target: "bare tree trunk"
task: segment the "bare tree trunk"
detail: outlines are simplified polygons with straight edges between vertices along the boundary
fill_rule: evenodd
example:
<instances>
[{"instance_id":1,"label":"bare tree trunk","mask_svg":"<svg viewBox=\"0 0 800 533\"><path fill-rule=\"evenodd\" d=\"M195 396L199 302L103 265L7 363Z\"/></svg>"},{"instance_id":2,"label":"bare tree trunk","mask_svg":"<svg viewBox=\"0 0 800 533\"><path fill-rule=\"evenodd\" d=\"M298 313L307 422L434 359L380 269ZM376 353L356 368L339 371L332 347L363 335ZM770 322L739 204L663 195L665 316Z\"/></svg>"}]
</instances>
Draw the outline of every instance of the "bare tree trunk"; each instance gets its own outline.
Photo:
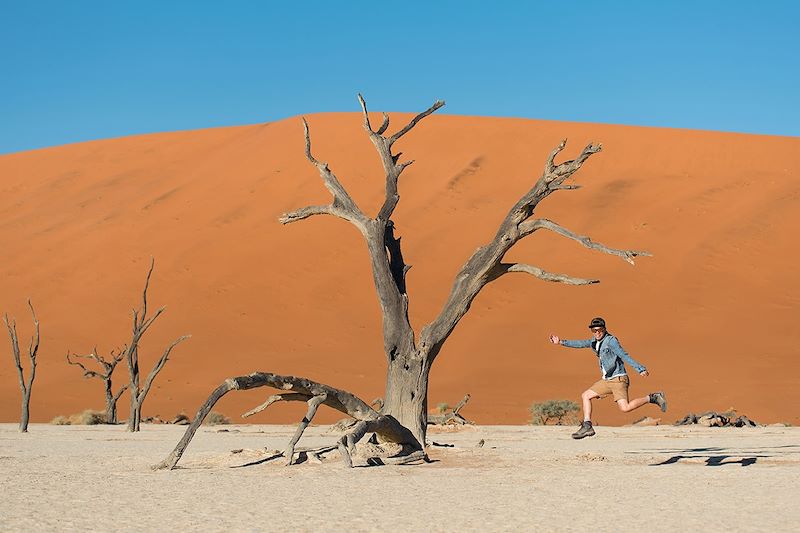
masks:
<instances>
[{"instance_id":1,"label":"bare tree trunk","mask_svg":"<svg viewBox=\"0 0 800 533\"><path fill-rule=\"evenodd\" d=\"M24 433L28 431L29 419L29 407L31 394L29 389L24 391L22 395L21 412L19 427L20 432Z\"/></svg>"},{"instance_id":2,"label":"bare tree trunk","mask_svg":"<svg viewBox=\"0 0 800 533\"><path fill-rule=\"evenodd\" d=\"M140 390L138 356L135 345L133 349L129 348L127 354L127 361L129 372L130 381L129 385L130 395L130 403L129 416L127 422L127 429L131 432L136 432L140 430L140 423L141 415L138 396ZM136 329L134 325L134 331L133 338L136 338ZM136 323L136 317L133 322Z\"/></svg>"},{"instance_id":3,"label":"bare tree trunk","mask_svg":"<svg viewBox=\"0 0 800 533\"><path fill-rule=\"evenodd\" d=\"M389 363L387 374L384 405L381 412L386 415L390 415L411 431L415 438L421 443L425 443L427 427L427 415L428 407L427 403L428 383L430 367L419 354L414 353L405 357L399 356Z\"/></svg>"},{"instance_id":4,"label":"bare tree trunk","mask_svg":"<svg viewBox=\"0 0 800 533\"><path fill-rule=\"evenodd\" d=\"M114 395L111 398L109 403L107 399L107 420L109 424L118 424L117 403L121 395L128 389L128 385L126 384ZM109 382L109 389L110 387L110 380Z\"/></svg>"},{"instance_id":5,"label":"bare tree trunk","mask_svg":"<svg viewBox=\"0 0 800 533\"><path fill-rule=\"evenodd\" d=\"M16 323L14 319L9 320L8 315L4 315L4 322L7 328L11 340L12 353L17 371L18 378L21 391L21 414L19 426L19 431L23 433L27 433L30 415L29 409L32 387L35 377L38 351L40 339L39 321L36 316L32 303L28 299L28 305L30 309L34 325L34 335L31 340L28 352L30 364L30 368L27 383L26 382L21 362L19 343L16 328Z\"/></svg>"},{"instance_id":6,"label":"bare tree trunk","mask_svg":"<svg viewBox=\"0 0 800 533\"><path fill-rule=\"evenodd\" d=\"M110 381L104 381L105 402L106 406L106 422L111 424L116 423L116 407L114 397L112 390Z\"/></svg>"}]
</instances>

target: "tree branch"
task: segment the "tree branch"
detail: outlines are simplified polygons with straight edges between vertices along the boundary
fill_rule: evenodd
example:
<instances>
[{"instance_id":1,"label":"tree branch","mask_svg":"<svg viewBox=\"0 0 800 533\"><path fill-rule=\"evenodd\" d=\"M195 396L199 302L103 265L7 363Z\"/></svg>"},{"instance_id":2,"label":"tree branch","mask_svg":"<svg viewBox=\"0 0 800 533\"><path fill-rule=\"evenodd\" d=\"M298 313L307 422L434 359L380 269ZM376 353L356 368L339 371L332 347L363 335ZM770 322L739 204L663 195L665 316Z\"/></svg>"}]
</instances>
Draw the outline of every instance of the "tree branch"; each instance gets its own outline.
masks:
<instances>
[{"instance_id":1,"label":"tree branch","mask_svg":"<svg viewBox=\"0 0 800 533\"><path fill-rule=\"evenodd\" d=\"M351 222L352 220L349 213L332 205L319 205L315 206L310 206L298 209L284 214L279 218L279 222L285 225L290 223L299 221L312 216L326 214L333 215Z\"/></svg>"},{"instance_id":2,"label":"tree branch","mask_svg":"<svg viewBox=\"0 0 800 533\"><path fill-rule=\"evenodd\" d=\"M431 107L415 116L407 125L388 139L389 146L393 145L398 140L407 133L420 121L437 110L445 105L445 101L437 100Z\"/></svg>"},{"instance_id":3,"label":"tree branch","mask_svg":"<svg viewBox=\"0 0 800 533\"><path fill-rule=\"evenodd\" d=\"M608 247L600 243L593 242L590 237L579 235L571 231L548 219L537 219L532 221L527 221L520 225L521 236L525 236L539 229L547 229L577 242L587 248L620 257L630 264L635 264L632 258L640 256L653 256L649 252L632 250L620 250Z\"/></svg>"},{"instance_id":4,"label":"tree branch","mask_svg":"<svg viewBox=\"0 0 800 533\"><path fill-rule=\"evenodd\" d=\"M348 216L346 218L352 222L359 222L363 223L366 218L326 163L318 161L312 154L311 149L311 143L309 127L305 118L302 119L304 129L305 143L305 151L307 159L317 168L324 182L325 186L333 196L334 200L331 207L335 209L338 208Z\"/></svg>"},{"instance_id":5,"label":"tree branch","mask_svg":"<svg viewBox=\"0 0 800 533\"><path fill-rule=\"evenodd\" d=\"M297 428L284 453L284 455L287 460L287 465L291 465L294 453L294 448L305 430L315 415L320 404L326 400L328 394L323 392L324 393L314 396L308 400L308 409L306 415L301 421Z\"/></svg>"},{"instance_id":6,"label":"tree branch","mask_svg":"<svg viewBox=\"0 0 800 533\"><path fill-rule=\"evenodd\" d=\"M113 402L117 402L123 393L129 388L129 384L124 384L120 389L113 397Z\"/></svg>"},{"instance_id":7,"label":"tree branch","mask_svg":"<svg viewBox=\"0 0 800 533\"><path fill-rule=\"evenodd\" d=\"M161 314L162 314L166 307L164 306L158 309L154 315L150 319L145 320L146 308L146 301L143 306L145 310L139 318L140 322L137 329L138 334L137 337L137 342Z\"/></svg>"},{"instance_id":8,"label":"tree branch","mask_svg":"<svg viewBox=\"0 0 800 533\"><path fill-rule=\"evenodd\" d=\"M36 359L38 352L40 340L40 325L31 302L29 298L27 302L30 309L34 326L34 335L29 346L29 357L32 364L29 382L29 386L33 382L36 365Z\"/></svg>"},{"instance_id":9,"label":"tree branch","mask_svg":"<svg viewBox=\"0 0 800 533\"><path fill-rule=\"evenodd\" d=\"M598 279L587 279L577 278L561 274L548 272L534 266L527 264L501 264L498 268L498 275L494 278L509 272L521 272L529 274L546 281L563 283L571 285L585 285L599 283Z\"/></svg>"},{"instance_id":10,"label":"tree branch","mask_svg":"<svg viewBox=\"0 0 800 533\"><path fill-rule=\"evenodd\" d=\"M147 293L149 286L150 281L154 267L154 257L151 257L151 260L144 287L143 292L143 302L141 314L138 318L144 323L146 319L147 309ZM162 308L157 314L156 317L164 309ZM156 316L152 319L155 320ZM152 323L152 320L149 322Z\"/></svg>"},{"instance_id":11,"label":"tree branch","mask_svg":"<svg viewBox=\"0 0 800 533\"><path fill-rule=\"evenodd\" d=\"M385 132L389 125L389 117L387 113L383 112L382 115L382 123L378 130L373 130L370 123L367 109L365 100L364 99L360 92L357 96L362 109L364 120L364 126L366 130L377 135L381 135Z\"/></svg>"},{"instance_id":12,"label":"tree branch","mask_svg":"<svg viewBox=\"0 0 800 533\"><path fill-rule=\"evenodd\" d=\"M182 342L192 337L189 335L184 335L172 342L165 350L161 357L156 363L147 377L140 393L139 394L139 400L140 404L143 402L150 389L155 378L165 365L173 348Z\"/></svg>"},{"instance_id":13,"label":"tree branch","mask_svg":"<svg viewBox=\"0 0 800 533\"><path fill-rule=\"evenodd\" d=\"M464 397L453 409L453 414L458 415L460 410L468 403L471 397L471 395L467 393Z\"/></svg>"},{"instance_id":14,"label":"tree branch","mask_svg":"<svg viewBox=\"0 0 800 533\"><path fill-rule=\"evenodd\" d=\"M387 113L383 112L382 114L383 118L382 124L376 132L378 135L382 135L385 132L389 125L389 117Z\"/></svg>"},{"instance_id":15,"label":"tree branch","mask_svg":"<svg viewBox=\"0 0 800 533\"><path fill-rule=\"evenodd\" d=\"M102 379L106 379L108 377L106 375L90 370L83 365L80 361L72 361L70 358L70 354L71 353L67 352L66 357L68 364L73 366L77 366L81 368L84 373L85 378L97 377ZM83 356L75 354L71 354L76 357L91 358L91 357L87 355Z\"/></svg>"},{"instance_id":16,"label":"tree branch","mask_svg":"<svg viewBox=\"0 0 800 533\"><path fill-rule=\"evenodd\" d=\"M575 160L571 160L555 165L554 160L555 156L562 151L566 144L566 138L559 145L550 155L543 174L541 180L547 184L552 184L557 187L565 180L575 173L591 155L602 151L602 144L595 144L591 143L585 147Z\"/></svg>"},{"instance_id":17,"label":"tree branch","mask_svg":"<svg viewBox=\"0 0 800 533\"><path fill-rule=\"evenodd\" d=\"M555 165L554 161L556 156L564 149L566 145L567 139L563 139L556 148L553 149L549 155L544 168L543 175L544 176L551 174L555 171Z\"/></svg>"},{"instance_id":18,"label":"tree branch","mask_svg":"<svg viewBox=\"0 0 800 533\"><path fill-rule=\"evenodd\" d=\"M261 412L274 403L281 401L307 401L312 397L307 394L299 393L287 393L285 394L276 394L271 396L263 403L249 411L241 415L242 418L246 418Z\"/></svg>"},{"instance_id":19,"label":"tree branch","mask_svg":"<svg viewBox=\"0 0 800 533\"><path fill-rule=\"evenodd\" d=\"M21 361L18 338L16 330L16 324L15 319L9 319L8 315L4 313L4 322L8 331L10 338L12 353L17 371L20 386L23 396L27 393L23 370L21 365Z\"/></svg>"}]
</instances>

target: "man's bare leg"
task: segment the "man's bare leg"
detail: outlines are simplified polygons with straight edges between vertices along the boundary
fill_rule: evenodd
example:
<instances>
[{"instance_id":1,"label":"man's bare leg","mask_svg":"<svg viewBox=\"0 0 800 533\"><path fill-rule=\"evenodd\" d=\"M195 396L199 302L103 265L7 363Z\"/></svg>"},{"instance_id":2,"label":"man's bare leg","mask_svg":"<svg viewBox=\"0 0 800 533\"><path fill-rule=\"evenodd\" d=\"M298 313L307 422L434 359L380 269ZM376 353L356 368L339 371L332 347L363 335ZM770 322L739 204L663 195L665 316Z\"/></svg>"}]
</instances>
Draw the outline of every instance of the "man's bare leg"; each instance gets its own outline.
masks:
<instances>
[{"instance_id":1,"label":"man's bare leg","mask_svg":"<svg viewBox=\"0 0 800 533\"><path fill-rule=\"evenodd\" d=\"M629 401L625 399L621 399L616 401L620 410L623 412L629 412L634 410L642 406L650 403L650 399L649 395L644 397L634 399Z\"/></svg>"},{"instance_id":2,"label":"man's bare leg","mask_svg":"<svg viewBox=\"0 0 800 533\"><path fill-rule=\"evenodd\" d=\"M591 401L596 398L601 396L594 391L590 389L584 391L581 396L582 400L583 414L584 416L583 421L591 421L591 417L592 409Z\"/></svg>"}]
</instances>

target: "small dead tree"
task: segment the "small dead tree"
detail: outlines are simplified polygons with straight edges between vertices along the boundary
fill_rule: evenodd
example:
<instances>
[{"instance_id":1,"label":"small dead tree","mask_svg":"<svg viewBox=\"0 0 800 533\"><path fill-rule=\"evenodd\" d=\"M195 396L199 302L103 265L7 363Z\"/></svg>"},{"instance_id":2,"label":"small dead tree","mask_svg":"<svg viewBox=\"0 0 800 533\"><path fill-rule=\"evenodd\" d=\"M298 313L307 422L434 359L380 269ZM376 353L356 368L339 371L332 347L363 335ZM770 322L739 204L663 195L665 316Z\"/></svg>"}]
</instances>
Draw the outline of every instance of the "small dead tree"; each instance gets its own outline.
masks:
<instances>
[{"instance_id":1,"label":"small dead tree","mask_svg":"<svg viewBox=\"0 0 800 533\"><path fill-rule=\"evenodd\" d=\"M115 393L113 394L112 375L118 363L125 359L126 350L116 351L112 350L110 354L112 359L107 361L104 357L97 354L97 348L95 347L91 354L85 355L72 354L72 357L91 360L101 367L103 371L97 371L89 369L79 361L71 359L71 354L67 353L66 357L68 364L79 367L84 372L84 378L97 378L102 380L104 385L106 408L106 423L113 424L117 424L117 403L121 395L127 390L129 385L125 384Z\"/></svg>"},{"instance_id":2,"label":"small dead tree","mask_svg":"<svg viewBox=\"0 0 800 533\"><path fill-rule=\"evenodd\" d=\"M133 310L133 324L131 340L125 352L125 357L129 371L130 411L127 427L128 431L135 432L140 430L142 406L155 378L165 365L172 351L177 345L190 337L190 335L181 336L170 344L156 362L140 388L139 355L138 351L141 338L165 309L164 305L156 311L152 317L147 318L147 293L155 262L152 258L147 275L143 292L143 302L141 308Z\"/></svg>"},{"instance_id":3,"label":"small dead tree","mask_svg":"<svg viewBox=\"0 0 800 533\"><path fill-rule=\"evenodd\" d=\"M460 412L469 401L471 397L471 394L466 394L460 402L448 412L449 407L445 403L439 414L428 414L427 425L467 425L472 423L463 417Z\"/></svg>"},{"instance_id":4,"label":"small dead tree","mask_svg":"<svg viewBox=\"0 0 800 533\"><path fill-rule=\"evenodd\" d=\"M590 143L574 159L556 163L555 159L566 147L565 139L549 154L542 173L532 188L521 196L502 221L492 241L478 248L466 262L456 276L450 294L439 315L416 334L408 317L409 302L405 278L410 266L405 263L392 217L400 199L398 183L401 174L414 160L400 161L401 152L394 153L394 145L421 121L443 106L444 101L438 101L391 135L387 134L391 118L384 112L379 128L373 128L365 101L359 93L364 127L381 160L385 176L385 199L374 218L359 208L327 163L316 159L312 153L308 122L303 119L306 158L316 168L333 199L330 204L307 206L285 214L279 219L282 224L297 222L316 215L332 215L351 223L364 237L369 254L374 284L381 310L384 346L387 368L384 406L360 419L357 412L339 408L359 421L354 427L361 428L346 435L347 442L364 436L361 429L377 417L391 422L392 434L402 427L413 437L402 443L415 453L423 449L426 434L428 382L431 368L446 341L480 292L487 284L507 274L524 273L545 281L576 285L599 283L597 279L580 278L558 273L551 273L531 264L503 262L505 255L519 241L542 230L553 232L593 250L616 256L633 265L635 257L651 255L642 251L614 249L573 232L551 220L533 217L539 203L555 192L579 189L579 185L566 183L591 156L601 151L602 145ZM301 393L283 395L282 399L288 401L311 401L331 386L321 384L313 391L304 388L305 378L283 377L279 380L265 378L273 374L257 373L229 379L214 392L207 402L215 402L214 396L235 389L269 386ZM172 468L194 433L188 431L171 456L157 467ZM319 403L331 405L328 400L317 400L301 424L308 424ZM203 407L190 427L200 424L206 412ZM351 393L345 393L362 404L367 405ZM379 438L386 438L376 431Z\"/></svg>"},{"instance_id":5,"label":"small dead tree","mask_svg":"<svg viewBox=\"0 0 800 533\"><path fill-rule=\"evenodd\" d=\"M35 377L40 336L39 322L36 316L34 309L30 300L27 302L31 312L34 325L34 334L30 342L28 352L30 367L27 382L25 379L21 361L19 342L16 329L16 322L14 318L10 319L6 313L4 316L4 322L9 333L12 351L22 395L21 404L21 416L19 426L19 431L23 433L27 432L29 421L29 409L32 387Z\"/></svg>"}]
</instances>

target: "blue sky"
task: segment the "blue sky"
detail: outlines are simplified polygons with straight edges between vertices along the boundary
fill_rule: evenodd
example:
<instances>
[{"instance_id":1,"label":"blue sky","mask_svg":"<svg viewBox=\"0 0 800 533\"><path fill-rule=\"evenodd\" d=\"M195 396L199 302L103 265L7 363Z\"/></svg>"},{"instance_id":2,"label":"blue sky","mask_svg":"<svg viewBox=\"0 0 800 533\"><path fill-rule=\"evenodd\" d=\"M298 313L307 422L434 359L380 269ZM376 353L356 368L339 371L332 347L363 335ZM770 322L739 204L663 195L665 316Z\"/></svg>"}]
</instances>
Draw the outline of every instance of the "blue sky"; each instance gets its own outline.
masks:
<instances>
[{"instance_id":1,"label":"blue sky","mask_svg":"<svg viewBox=\"0 0 800 533\"><path fill-rule=\"evenodd\" d=\"M447 100L446 114L505 116L800 136L800 1L733 1L479 2L459 1L398 2L140 1L135 2L0 0L0 153L123 135L265 122L318 111L358 111L356 92L363 92L372 110L420 111L437 99Z\"/></svg>"}]
</instances>

